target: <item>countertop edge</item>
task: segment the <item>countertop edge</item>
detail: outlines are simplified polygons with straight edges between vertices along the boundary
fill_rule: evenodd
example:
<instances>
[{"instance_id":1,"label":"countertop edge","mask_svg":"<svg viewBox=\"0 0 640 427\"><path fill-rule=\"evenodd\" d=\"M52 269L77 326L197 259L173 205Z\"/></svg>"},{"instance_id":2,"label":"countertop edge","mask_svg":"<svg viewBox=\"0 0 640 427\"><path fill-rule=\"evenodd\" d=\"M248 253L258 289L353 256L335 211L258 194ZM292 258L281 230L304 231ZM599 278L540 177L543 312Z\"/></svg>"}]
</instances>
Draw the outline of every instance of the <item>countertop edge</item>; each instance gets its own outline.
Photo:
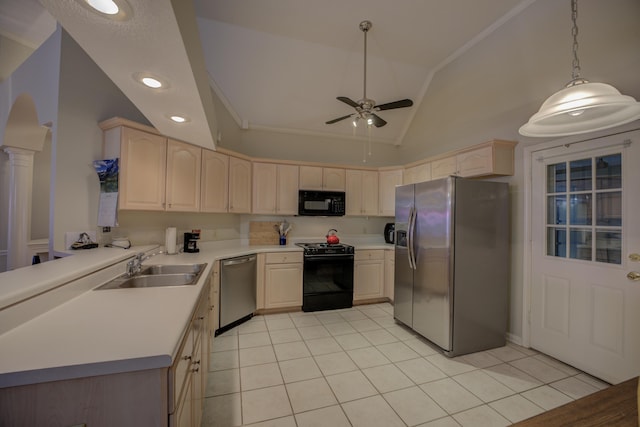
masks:
<instances>
[{"instance_id":1,"label":"countertop edge","mask_svg":"<svg viewBox=\"0 0 640 427\"><path fill-rule=\"evenodd\" d=\"M70 380L82 378L139 371L162 368L169 368L172 364L172 357L169 355L157 355L153 356L91 363L84 364L45 368L27 371L13 372L7 373L0 375L0 389L4 388L20 386L64 380Z\"/></svg>"}]
</instances>

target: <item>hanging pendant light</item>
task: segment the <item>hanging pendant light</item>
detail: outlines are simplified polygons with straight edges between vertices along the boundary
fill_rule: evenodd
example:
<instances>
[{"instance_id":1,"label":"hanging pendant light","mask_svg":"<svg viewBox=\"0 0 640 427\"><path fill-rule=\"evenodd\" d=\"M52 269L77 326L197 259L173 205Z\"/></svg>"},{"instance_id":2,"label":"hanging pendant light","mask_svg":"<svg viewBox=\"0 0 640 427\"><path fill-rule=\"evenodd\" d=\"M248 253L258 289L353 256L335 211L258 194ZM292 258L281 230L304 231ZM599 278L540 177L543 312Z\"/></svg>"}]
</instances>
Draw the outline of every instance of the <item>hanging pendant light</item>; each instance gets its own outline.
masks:
<instances>
[{"instance_id":1,"label":"hanging pendant light","mask_svg":"<svg viewBox=\"0 0 640 427\"><path fill-rule=\"evenodd\" d=\"M613 86L603 83L592 83L580 76L580 66L577 54L578 47L577 6L577 0L571 0L572 16L573 53L572 78L565 88L550 96L542 105L539 111L532 116L528 122L518 129L521 135L535 137L555 137L586 133L605 129L625 124L640 119L640 104L632 97L623 95Z\"/></svg>"}]
</instances>

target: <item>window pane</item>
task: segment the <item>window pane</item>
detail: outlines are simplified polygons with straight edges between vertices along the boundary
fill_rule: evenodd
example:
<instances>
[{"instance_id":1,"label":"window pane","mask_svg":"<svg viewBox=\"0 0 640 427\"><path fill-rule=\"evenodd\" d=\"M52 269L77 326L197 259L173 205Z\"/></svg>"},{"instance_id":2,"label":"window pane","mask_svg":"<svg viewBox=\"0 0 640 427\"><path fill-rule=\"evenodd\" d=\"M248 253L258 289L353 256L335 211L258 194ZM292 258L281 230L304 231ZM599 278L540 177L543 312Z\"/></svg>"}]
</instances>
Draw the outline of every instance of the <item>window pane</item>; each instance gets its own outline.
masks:
<instances>
[{"instance_id":1,"label":"window pane","mask_svg":"<svg viewBox=\"0 0 640 427\"><path fill-rule=\"evenodd\" d=\"M613 189L622 187L622 179L621 154L615 154L601 157L596 157L596 189Z\"/></svg>"},{"instance_id":2,"label":"window pane","mask_svg":"<svg viewBox=\"0 0 640 427\"><path fill-rule=\"evenodd\" d=\"M596 193L596 225L605 226L622 226L622 192L611 192L609 193Z\"/></svg>"},{"instance_id":3,"label":"window pane","mask_svg":"<svg viewBox=\"0 0 640 427\"><path fill-rule=\"evenodd\" d=\"M591 158L585 159L570 162L570 169L571 191L588 191L592 189L592 173Z\"/></svg>"},{"instance_id":4,"label":"window pane","mask_svg":"<svg viewBox=\"0 0 640 427\"><path fill-rule=\"evenodd\" d=\"M566 224L566 196L548 196L547 201L547 225L560 224Z\"/></svg>"},{"instance_id":5,"label":"window pane","mask_svg":"<svg viewBox=\"0 0 640 427\"><path fill-rule=\"evenodd\" d=\"M558 163L560 164L547 165L547 193L557 193L566 191L566 163Z\"/></svg>"},{"instance_id":6,"label":"window pane","mask_svg":"<svg viewBox=\"0 0 640 427\"><path fill-rule=\"evenodd\" d=\"M561 257L566 257L566 229L551 228L547 228L547 255Z\"/></svg>"},{"instance_id":7,"label":"window pane","mask_svg":"<svg viewBox=\"0 0 640 427\"><path fill-rule=\"evenodd\" d=\"M570 258L577 259L587 260L591 260L591 253L592 243L591 230L580 230L572 229L570 232Z\"/></svg>"},{"instance_id":8,"label":"window pane","mask_svg":"<svg viewBox=\"0 0 640 427\"><path fill-rule=\"evenodd\" d=\"M621 264L621 256L622 234L618 232L598 231L596 233L596 261L614 264Z\"/></svg>"},{"instance_id":9,"label":"window pane","mask_svg":"<svg viewBox=\"0 0 640 427\"><path fill-rule=\"evenodd\" d=\"M583 194L575 195L576 194L570 196L570 225L591 225L592 221L592 213L591 194Z\"/></svg>"}]
</instances>

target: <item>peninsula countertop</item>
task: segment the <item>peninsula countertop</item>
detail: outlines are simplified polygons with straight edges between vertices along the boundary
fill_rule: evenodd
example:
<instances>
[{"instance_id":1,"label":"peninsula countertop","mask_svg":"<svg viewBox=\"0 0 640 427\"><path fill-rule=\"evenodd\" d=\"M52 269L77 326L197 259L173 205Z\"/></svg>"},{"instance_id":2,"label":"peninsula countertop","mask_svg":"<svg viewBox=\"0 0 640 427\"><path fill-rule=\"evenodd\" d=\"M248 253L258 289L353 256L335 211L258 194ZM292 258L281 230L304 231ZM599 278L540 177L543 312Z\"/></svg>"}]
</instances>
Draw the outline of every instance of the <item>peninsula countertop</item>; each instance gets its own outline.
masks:
<instances>
[{"instance_id":1,"label":"peninsula countertop","mask_svg":"<svg viewBox=\"0 0 640 427\"><path fill-rule=\"evenodd\" d=\"M240 241L226 242L203 242L199 253L159 254L147 260L143 264L177 264L208 263L197 285L190 286L126 289L92 290L105 282L104 278L88 285L86 289L64 302L5 332L0 335L0 388L51 381L171 366L215 261L251 253L303 250L294 244L283 245L251 246ZM36 296L52 285L61 284L74 278L90 281L92 271L103 269L110 265L123 271L127 260L140 251L154 251L154 245L123 250L103 248L35 266L0 274L0 283L22 283ZM14 284L7 293L0 291L0 300L6 308L6 301L18 301L27 294L18 292ZM353 245L358 249L393 249L392 245L362 241ZM46 293L37 297L46 299Z\"/></svg>"}]
</instances>

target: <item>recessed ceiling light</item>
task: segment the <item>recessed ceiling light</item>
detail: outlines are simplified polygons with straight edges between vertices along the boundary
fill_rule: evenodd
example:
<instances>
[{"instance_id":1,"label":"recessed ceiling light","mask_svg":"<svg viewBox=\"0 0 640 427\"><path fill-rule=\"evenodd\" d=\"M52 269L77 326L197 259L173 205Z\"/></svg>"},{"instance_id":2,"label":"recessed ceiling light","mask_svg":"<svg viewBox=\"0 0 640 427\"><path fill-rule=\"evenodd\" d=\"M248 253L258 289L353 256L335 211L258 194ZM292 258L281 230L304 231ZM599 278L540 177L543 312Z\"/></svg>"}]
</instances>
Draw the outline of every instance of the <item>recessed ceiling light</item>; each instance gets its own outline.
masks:
<instances>
[{"instance_id":1,"label":"recessed ceiling light","mask_svg":"<svg viewBox=\"0 0 640 427\"><path fill-rule=\"evenodd\" d=\"M165 89L169 86L167 82L163 79L153 74L145 72L139 72L133 74L133 78L147 87L155 89Z\"/></svg>"},{"instance_id":2,"label":"recessed ceiling light","mask_svg":"<svg viewBox=\"0 0 640 427\"><path fill-rule=\"evenodd\" d=\"M80 4L87 9L103 17L113 20L121 21L130 19L132 16L132 10L126 0L75 0Z\"/></svg>"},{"instance_id":3,"label":"recessed ceiling light","mask_svg":"<svg viewBox=\"0 0 640 427\"><path fill-rule=\"evenodd\" d=\"M173 121L177 123L184 123L188 121L188 118L183 116L176 115L172 115L168 117Z\"/></svg>"},{"instance_id":4,"label":"recessed ceiling light","mask_svg":"<svg viewBox=\"0 0 640 427\"><path fill-rule=\"evenodd\" d=\"M164 85L158 80L154 78L150 77L144 77L141 81L142 81L142 83L151 88L160 88Z\"/></svg>"},{"instance_id":5,"label":"recessed ceiling light","mask_svg":"<svg viewBox=\"0 0 640 427\"><path fill-rule=\"evenodd\" d=\"M109 15L114 15L118 13L120 9L118 5L112 0L85 0L91 7L100 12Z\"/></svg>"}]
</instances>

